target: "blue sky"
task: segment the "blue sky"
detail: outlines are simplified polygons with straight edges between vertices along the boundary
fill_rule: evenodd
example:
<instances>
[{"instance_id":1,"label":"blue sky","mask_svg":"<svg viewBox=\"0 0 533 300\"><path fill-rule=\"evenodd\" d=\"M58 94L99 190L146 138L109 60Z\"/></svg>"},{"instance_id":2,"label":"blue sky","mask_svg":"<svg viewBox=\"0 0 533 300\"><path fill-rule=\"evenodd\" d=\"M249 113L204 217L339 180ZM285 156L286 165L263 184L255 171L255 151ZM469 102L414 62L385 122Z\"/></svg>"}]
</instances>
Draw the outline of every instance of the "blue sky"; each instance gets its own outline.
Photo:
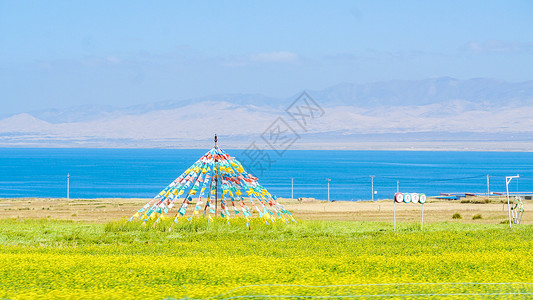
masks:
<instances>
[{"instance_id":1,"label":"blue sky","mask_svg":"<svg viewBox=\"0 0 533 300\"><path fill-rule=\"evenodd\" d=\"M0 1L0 114L91 104L122 106L166 100L176 100L222 93L257 93L277 97L289 97L305 89L317 90L345 82L361 83L397 79L421 79L430 77L449 76L457 78L491 77L511 81L533 80L533 1L527 1L216 1Z\"/></svg>"}]
</instances>

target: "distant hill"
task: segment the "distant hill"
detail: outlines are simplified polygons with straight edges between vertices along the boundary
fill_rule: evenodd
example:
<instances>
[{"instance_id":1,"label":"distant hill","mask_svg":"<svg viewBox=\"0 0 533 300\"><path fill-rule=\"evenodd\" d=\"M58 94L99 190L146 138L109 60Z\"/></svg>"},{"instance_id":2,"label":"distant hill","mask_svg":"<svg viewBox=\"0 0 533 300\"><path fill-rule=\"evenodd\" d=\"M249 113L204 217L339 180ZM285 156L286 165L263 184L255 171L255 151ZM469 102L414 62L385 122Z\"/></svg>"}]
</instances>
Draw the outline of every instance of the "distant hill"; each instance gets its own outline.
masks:
<instances>
[{"instance_id":1,"label":"distant hill","mask_svg":"<svg viewBox=\"0 0 533 300\"><path fill-rule=\"evenodd\" d=\"M0 119L0 146L133 147L204 147L203 143L215 133L225 137L227 147L245 147L253 141L261 141L261 134L280 116L302 137L292 147L319 149L327 148L370 149L426 148L431 149L461 148L463 144L476 145L473 149L482 150L506 149L531 150L529 143L533 138L533 81L514 83L485 78L462 80L444 77L412 81L401 80L363 84L342 84L318 91L307 91L325 111L324 116L310 121L306 128L301 128L284 111L299 95L291 95L283 99L247 94L228 94L153 103L122 108L118 107L89 105L60 109L50 109L14 115Z\"/></svg>"},{"instance_id":2,"label":"distant hill","mask_svg":"<svg viewBox=\"0 0 533 300\"><path fill-rule=\"evenodd\" d=\"M507 105L511 103L516 105L533 103L533 81L517 83L512 83L494 79L481 78L465 80L460 80L446 77L418 80L400 80L363 84L340 84L321 91L316 91L312 94L330 105L354 105L359 107L372 108L386 106L415 106L439 103L455 100L462 100L480 105L497 106Z\"/></svg>"},{"instance_id":3,"label":"distant hill","mask_svg":"<svg viewBox=\"0 0 533 300\"><path fill-rule=\"evenodd\" d=\"M246 105L283 108L282 105L287 103L287 99L277 99L255 94L224 94L191 99L168 101L162 101L151 103L120 108L119 107L96 105L87 105L71 107L66 109L50 109L28 112L33 116L51 123L63 123L98 120L107 118L112 115L116 116L131 115L139 115L154 111L170 110L185 107L193 104L209 102L225 102L237 105Z\"/></svg>"}]
</instances>

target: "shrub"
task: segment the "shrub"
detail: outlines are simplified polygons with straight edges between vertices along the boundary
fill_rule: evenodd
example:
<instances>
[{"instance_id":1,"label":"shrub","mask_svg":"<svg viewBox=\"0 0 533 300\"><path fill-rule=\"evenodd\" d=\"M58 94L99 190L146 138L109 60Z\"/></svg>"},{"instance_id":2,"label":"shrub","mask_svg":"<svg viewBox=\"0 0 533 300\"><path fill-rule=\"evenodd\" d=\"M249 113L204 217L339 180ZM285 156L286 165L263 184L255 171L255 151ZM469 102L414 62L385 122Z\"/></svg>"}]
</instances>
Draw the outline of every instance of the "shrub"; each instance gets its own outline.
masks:
<instances>
[{"instance_id":1,"label":"shrub","mask_svg":"<svg viewBox=\"0 0 533 300\"><path fill-rule=\"evenodd\" d=\"M452 219L462 219L462 217L459 213L455 213L454 215L453 213Z\"/></svg>"},{"instance_id":2,"label":"shrub","mask_svg":"<svg viewBox=\"0 0 533 300\"><path fill-rule=\"evenodd\" d=\"M473 216L472 219L474 220L478 219L482 219L482 218L481 214L477 214Z\"/></svg>"}]
</instances>

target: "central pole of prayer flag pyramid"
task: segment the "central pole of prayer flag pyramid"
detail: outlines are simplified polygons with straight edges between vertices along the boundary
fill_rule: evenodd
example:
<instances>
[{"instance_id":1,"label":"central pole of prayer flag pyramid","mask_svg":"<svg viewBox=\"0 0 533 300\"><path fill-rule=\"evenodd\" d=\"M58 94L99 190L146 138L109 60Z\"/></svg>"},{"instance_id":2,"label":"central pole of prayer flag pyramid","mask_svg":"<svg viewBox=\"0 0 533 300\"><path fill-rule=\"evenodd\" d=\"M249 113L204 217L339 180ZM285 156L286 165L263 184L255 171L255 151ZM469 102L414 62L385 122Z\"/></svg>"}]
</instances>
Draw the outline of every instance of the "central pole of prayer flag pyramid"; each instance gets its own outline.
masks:
<instances>
[{"instance_id":1,"label":"central pole of prayer flag pyramid","mask_svg":"<svg viewBox=\"0 0 533 300\"><path fill-rule=\"evenodd\" d=\"M216 173L215 171L215 215L217 214L218 198L217 200L218 194L217 192L218 188L218 175L217 177L218 169ZM215 148L217 148L217 136L215 132L214 140L215 144ZM215 156L215 163L219 162L218 161L218 160Z\"/></svg>"},{"instance_id":2,"label":"central pole of prayer flag pyramid","mask_svg":"<svg viewBox=\"0 0 533 300\"><path fill-rule=\"evenodd\" d=\"M215 173L215 191L215 216L217 212L218 200L218 174L217 176L218 171L218 169ZM217 162L216 158L215 161L216 162Z\"/></svg>"}]
</instances>

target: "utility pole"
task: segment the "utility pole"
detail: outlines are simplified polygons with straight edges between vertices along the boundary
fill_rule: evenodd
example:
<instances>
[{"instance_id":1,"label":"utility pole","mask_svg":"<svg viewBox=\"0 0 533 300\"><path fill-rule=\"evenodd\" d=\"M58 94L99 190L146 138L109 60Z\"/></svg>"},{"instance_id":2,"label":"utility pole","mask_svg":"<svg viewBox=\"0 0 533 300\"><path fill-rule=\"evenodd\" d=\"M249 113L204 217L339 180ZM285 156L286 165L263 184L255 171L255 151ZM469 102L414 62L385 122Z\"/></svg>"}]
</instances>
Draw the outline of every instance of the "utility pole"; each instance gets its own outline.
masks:
<instances>
[{"instance_id":1,"label":"utility pole","mask_svg":"<svg viewBox=\"0 0 533 300\"><path fill-rule=\"evenodd\" d=\"M371 179L371 183L372 197L372 201L374 201L374 179L375 175L370 175Z\"/></svg>"},{"instance_id":2,"label":"utility pole","mask_svg":"<svg viewBox=\"0 0 533 300\"><path fill-rule=\"evenodd\" d=\"M294 199L293 188L293 179L295 178L291 178L291 199Z\"/></svg>"},{"instance_id":3,"label":"utility pole","mask_svg":"<svg viewBox=\"0 0 533 300\"><path fill-rule=\"evenodd\" d=\"M399 180L397 180L397 194L399 191Z\"/></svg>"},{"instance_id":4,"label":"utility pole","mask_svg":"<svg viewBox=\"0 0 533 300\"><path fill-rule=\"evenodd\" d=\"M511 229L511 214L510 207L509 194L509 190L508 186L510 182L513 178L519 178L519 177L518 173L516 176L507 176L506 179L506 192L508 208L509 228L510 227Z\"/></svg>"},{"instance_id":5,"label":"utility pole","mask_svg":"<svg viewBox=\"0 0 533 300\"><path fill-rule=\"evenodd\" d=\"M326 178L327 182L328 190L328 203L330 200L330 183L331 179L330 178Z\"/></svg>"},{"instance_id":6,"label":"utility pole","mask_svg":"<svg viewBox=\"0 0 533 300\"><path fill-rule=\"evenodd\" d=\"M487 181L487 202L489 199L490 195L489 180L489 174L486 175Z\"/></svg>"},{"instance_id":7,"label":"utility pole","mask_svg":"<svg viewBox=\"0 0 533 300\"><path fill-rule=\"evenodd\" d=\"M67 200L69 200L69 178L70 176L68 172L67 177Z\"/></svg>"}]
</instances>

